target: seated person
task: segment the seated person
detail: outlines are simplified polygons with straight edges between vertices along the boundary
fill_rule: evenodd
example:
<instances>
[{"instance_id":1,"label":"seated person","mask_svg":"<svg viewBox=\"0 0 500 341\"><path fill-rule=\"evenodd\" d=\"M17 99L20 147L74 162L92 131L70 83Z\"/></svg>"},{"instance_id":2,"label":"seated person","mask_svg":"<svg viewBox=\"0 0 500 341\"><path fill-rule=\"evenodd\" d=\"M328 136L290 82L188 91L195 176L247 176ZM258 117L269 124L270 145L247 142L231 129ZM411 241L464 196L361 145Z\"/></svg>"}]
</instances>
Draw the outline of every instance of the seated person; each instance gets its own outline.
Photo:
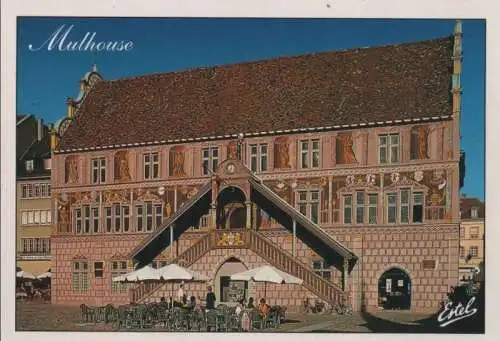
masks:
<instances>
[{"instance_id":1,"label":"seated person","mask_svg":"<svg viewBox=\"0 0 500 341\"><path fill-rule=\"evenodd\" d=\"M195 310L201 312L203 308L202 304L202 300L200 296L198 296L198 298L196 302Z\"/></svg>"},{"instance_id":2,"label":"seated person","mask_svg":"<svg viewBox=\"0 0 500 341\"><path fill-rule=\"evenodd\" d=\"M189 302L184 306L190 310L194 310L196 306L196 300L194 296L191 296Z\"/></svg>"},{"instance_id":3,"label":"seated person","mask_svg":"<svg viewBox=\"0 0 500 341\"><path fill-rule=\"evenodd\" d=\"M258 309L261 314L265 316L267 316L270 310L270 308L268 304L266 302L264 298L261 298Z\"/></svg>"},{"instance_id":4,"label":"seated person","mask_svg":"<svg viewBox=\"0 0 500 341\"><path fill-rule=\"evenodd\" d=\"M236 306L235 310L235 314L238 316L240 316L241 312L243 311L244 305L244 299L240 299L242 300L239 300Z\"/></svg>"}]
</instances>

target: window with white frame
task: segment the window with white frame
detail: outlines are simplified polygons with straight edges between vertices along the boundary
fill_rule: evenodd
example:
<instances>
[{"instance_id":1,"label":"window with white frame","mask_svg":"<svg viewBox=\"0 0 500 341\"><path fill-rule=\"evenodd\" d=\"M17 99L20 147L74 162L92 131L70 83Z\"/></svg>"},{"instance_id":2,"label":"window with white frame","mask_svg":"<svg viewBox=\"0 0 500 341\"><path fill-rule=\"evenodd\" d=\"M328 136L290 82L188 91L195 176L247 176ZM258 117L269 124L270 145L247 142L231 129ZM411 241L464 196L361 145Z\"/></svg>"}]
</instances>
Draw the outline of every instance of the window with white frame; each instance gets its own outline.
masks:
<instances>
[{"instance_id":1,"label":"window with white frame","mask_svg":"<svg viewBox=\"0 0 500 341\"><path fill-rule=\"evenodd\" d=\"M478 247L476 246L471 246L469 250L469 253L471 257L478 257Z\"/></svg>"},{"instance_id":2,"label":"window with white frame","mask_svg":"<svg viewBox=\"0 0 500 341\"><path fill-rule=\"evenodd\" d=\"M379 164L387 164L398 163L400 159L400 139L399 134L387 134L383 135L379 135Z\"/></svg>"},{"instance_id":3,"label":"window with white frame","mask_svg":"<svg viewBox=\"0 0 500 341\"><path fill-rule=\"evenodd\" d=\"M424 193L420 191L414 191L409 188L403 188L396 192L387 194L387 222L391 224L399 223L403 224L407 224L411 222L416 223L423 223L424 201Z\"/></svg>"},{"instance_id":4,"label":"window with white frame","mask_svg":"<svg viewBox=\"0 0 500 341\"><path fill-rule=\"evenodd\" d=\"M360 224L364 223L365 203L365 192L363 191L356 191L356 224Z\"/></svg>"},{"instance_id":5,"label":"window with white frame","mask_svg":"<svg viewBox=\"0 0 500 341\"><path fill-rule=\"evenodd\" d=\"M374 193L369 193L368 196L368 224L375 224L377 223L377 219L378 199L378 194Z\"/></svg>"},{"instance_id":6,"label":"window with white frame","mask_svg":"<svg viewBox=\"0 0 500 341\"><path fill-rule=\"evenodd\" d=\"M424 201L423 198L423 193L421 192L414 192L413 195L413 203L412 201L413 209L412 208L413 222L415 223L422 223L423 221L423 205Z\"/></svg>"},{"instance_id":7,"label":"window with white frame","mask_svg":"<svg viewBox=\"0 0 500 341\"><path fill-rule=\"evenodd\" d=\"M23 238L21 239L22 243L22 252L28 254L50 254L50 237L43 237L39 238Z\"/></svg>"},{"instance_id":8,"label":"window with white frame","mask_svg":"<svg viewBox=\"0 0 500 341\"><path fill-rule=\"evenodd\" d=\"M396 203L397 198L397 194L395 193L391 193L387 194L387 222L390 224L394 224L396 223L397 215L397 201Z\"/></svg>"},{"instance_id":9,"label":"window with white frame","mask_svg":"<svg viewBox=\"0 0 500 341\"><path fill-rule=\"evenodd\" d=\"M127 261L123 260L117 260L111 262L111 267L110 271L111 275L110 278L112 279L113 278L127 273ZM114 293L126 293L128 289L127 284L120 282L115 282L111 280L111 292Z\"/></svg>"},{"instance_id":10,"label":"window with white frame","mask_svg":"<svg viewBox=\"0 0 500 341\"><path fill-rule=\"evenodd\" d=\"M476 219L474 218L478 218L478 208L474 207L471 210L471 218Z\"/></svg>"},{"instance_id":11,"label":"window with white frame","mask_svg":"<svg viewBox=\"0 0 500 341\"><path fill-rule=\"evenodd\" d=\"M99 233L100 228L99 227L100 223L99 208L97 207L93 207L92 210L91 214L92 218L92 232L95 234Z\"/></svg>"},{"instance_id":12,"label":"window with white frame","mask_svg":"<svg viewBox=\"0 0 500 341\"><path fill-rule=\"evenodd\" d=\"M91 160L92 170L92 183L95 184L102 184L106 183L106 159L104 158L96 158Z\"/></svg>"},{"instance_id":13,"label":"window with white frame","mask_svg":"<svg viewBox=\"0 0 500 341\"><path fill-rule=\"evenodd\" d=\"M262 172L267 171L268 165L268 144L251 144L250 147L250 163L252 172Z\"/></svg>"},{"instance_id":14,"label":"window with white frame","mask_svg":"<svg viewBox=\"0 0 500 341\"><path fill-rule=\"evenodd\" d=\"M144 179L146 180L153 179L157 179L159 176L159 153L157 152L151 152L153 153L149 153L143 154L143 163Z\"/></svg>"},{"instance_id":15,"label":"window with white frame","mask_svg":"<svg viewBox=\"0 0 500 341\"><path fill-rule=\"evenodd\" d=\"M301 168L320 168L320 139L314 139L312 140L302 140L299 142L300 156L300 162Z\"/></svg>"},{"instance_id":16,"label":"window with white frame","mask_svg":"<svg viewBox=\"0 0 500 341\"><path fill-rule=\"evenodd\" d=\"M92 207L89 205L83 205L74 209L75 229L76 234L88 234L99 233L100 230L99 225L100 218L99 211L98 207Z\"/></svg>"},{"instance_id":17,"label":"window with white frame","mask_svg":"<svg viewBox=\"0 0 500 341\"><path fill-rule=\"evenodd\" d=\"M217 169L219 158L219 152L218 147L211 147L207 148L203 148L202 151L202 174L204 175L208 175L212 172L215 172Z\"/></svg>"},{"instance_id":18,"label":"window with white frame","mask_svg":"<svg viewBox=\"0 0 500 341\"><path fill-rule=\"evenodd\" d=\"M113 233L130 232L130 206L116 203L109 206L104 207L105 229L106 233Z\"/></svg>"},{"instance_id":19,"label":"window with white frame","mask_svg":"<svg viewBox=\"0 0 500 341\"><path fill-rule=\"evenodd\" d=\"M25 168L27 172L32 172L34 169L34 160L30 159L32 160L26 160L25 163Z\"/></svg>"},{"instance_id":20,"label":"window with white frame","mask_svg":"<svg viewBox=\"0 0 500 341\"><path fill-rule=\"evenodd\" d=\"M50 184L48 183L29 183L25 184L21 184L21 199L43 198L50 198L51 194L50 188Z\"/></svg>"},{"instance_id":21,"label":"window with white frame","mask_svg":"<svg viewBox=\"0 0 500 341\"><path fill-rule=\"evenodd\" d=\"M74 292L84 292L88 291L89 287L89 276L88 261L73 261L72 278L72 288Z\"/></svg>"},{"instance_id":22,"label":"window with white frame","mask_svg":"<svg viewBox=\"0 0 500 341\"><path fill-rule=\"evenodd\" d=\"M160 226L162 221L163 205L161 204L146 203L141 205L136 205L136 226L137 232L148 232L152 231Z\"/></svg>"},{"instance_id":23,"label":"window with white frame","mask_svg":"<svg viewBox=\"0 0 500 341\"><path fill-rule=\"evenodd\" d=\"M24 225L46 225L51 224L51 211L52 210L49 209L45 210L23 210L21 213L21 224Z\"/></svg>"},{"instance_id":24,"label":"window with white frame","mask_svg":"<svg viewBox=\"0 0 500 341\"><path fill-rule=\"evenodd\" d=\"M90 227L91 213L90 206L84 206L82 207L83 215L83 233L86 234L90 234L91 230Z\"/></svg>"},{"instance_id":25,"label":"window with white frame","mask_svg":"<svg viewBox=\"0 0 500 341\"><path fill-rule=\"evenodd\" d=\"M465 258L465 248L462 246L460 246L459 251L459 257L461 258Z\"/></svg>"},{"instance_id":26,"label":"window with white frame","mask_svg":"<svg viewBox=\"0 0 500 341\"><path fill-rule=\"evenodd\" d=\"M353 222L357 224L377 224L378 218L378 194L369 192L363 189L364 190L357 190L351 193L342 195L343 213L343 220L344 224L352 224Z\"/></svg>"},{"instance_id":27,"label":"window with white frame","mask_svg":"<svg viewBox=\"0 0 500 341\"><path fill-rule=\"evenodd\" d=\"M320 194L319 190L298 190L298 200L297 202L299 211L313 222L317 224L319 221L319 212L320 198Z\"/></svg>"},{"instance_id":28,"label":"window with white frame","mask_svg":"<svg viewBox=\"0 0 500 341\"><path fill-rule=\"evenodd\" d=\"M410 190L408 189L402 189L400 192L400 223L405 224L409 223L409 217L410 213L409 206L409 202Z\"/></svg>"},{"instance_id":29,"label":"window with white frame","mask_svg":"<svg viewBox=\"0 0 500 341\"><path fill-rule=\"evenodd\" d=\"M130 206L126 205L124 206L122 206L122 215L123 221L122 228L123 232L129 232L130 230Z\"/></svg>"},{"instance_id":30,"label":"window with white frame","mask_svg":"<svg viewBox=\"0 0 500 341\"><path fill-rule=\"evenodd\" d=\"M344 224L351 224L352 222L352 195L350 194L343 196L343 220Z\"/></svg>"},{"instance_id":31,"label":"window with white frame","mask_svg":"<svg viewBox=\"0 0 500 341\"><path fill-rule=\"evenodd\" d=\"M328 280L331 280L332 276L332 267L327 265L323 260L313 260L312 265L313 271L318 275Z\"/></svg>"},{"instance_id":32,"label":"window with white frame","mask_svg":"<svg viewBox=\"0 0 500 341\"><path fill-rule=\"evenodd\" d=\"M112 232L113 227L113 214L112 207L106 207L104 208L105 224L105 231L108 233Z\"/></svg>"}]
</instances>

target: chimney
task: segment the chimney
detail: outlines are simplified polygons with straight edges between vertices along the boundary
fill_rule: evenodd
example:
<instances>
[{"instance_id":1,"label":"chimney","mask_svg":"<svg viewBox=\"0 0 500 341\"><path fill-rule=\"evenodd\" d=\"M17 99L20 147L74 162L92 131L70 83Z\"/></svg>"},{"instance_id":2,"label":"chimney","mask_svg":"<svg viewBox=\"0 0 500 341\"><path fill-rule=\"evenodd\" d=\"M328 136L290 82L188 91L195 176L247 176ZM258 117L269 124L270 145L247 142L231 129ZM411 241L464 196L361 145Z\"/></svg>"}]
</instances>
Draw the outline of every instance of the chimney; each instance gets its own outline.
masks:
<instances>
[{"instance_id":1,"label":"chimney","mask_svg":"<svg viewBox=\"0 0 500 341\"><path fill-rule=\"evenodd\" d=\"M43 121L42 119L38 119L37 122L37 140L40 141L43 137Z\"/></svg>"}]
</instances>

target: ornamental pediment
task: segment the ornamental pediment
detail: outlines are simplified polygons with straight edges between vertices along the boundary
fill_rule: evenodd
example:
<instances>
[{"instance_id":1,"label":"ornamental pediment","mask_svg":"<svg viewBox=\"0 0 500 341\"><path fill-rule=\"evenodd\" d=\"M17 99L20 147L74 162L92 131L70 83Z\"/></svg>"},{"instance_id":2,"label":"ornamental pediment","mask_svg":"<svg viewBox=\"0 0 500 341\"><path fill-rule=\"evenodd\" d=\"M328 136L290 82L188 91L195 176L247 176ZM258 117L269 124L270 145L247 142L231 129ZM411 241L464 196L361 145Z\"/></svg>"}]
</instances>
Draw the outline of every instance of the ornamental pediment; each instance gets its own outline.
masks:
<instances>
[{"instance_id":1,"label":"ornamental pediment","mask_svg":"<svg viewBox=\"0 0 500 341\"><path fill-rule=\"evenodd\" d=\"M227 159L219 165L218 170L214 173L218 176L223 178L228 177L247 177L251 175L251 173L249 169L240 162L242 161L235 159Z\"/></svg>"}]
</instances>

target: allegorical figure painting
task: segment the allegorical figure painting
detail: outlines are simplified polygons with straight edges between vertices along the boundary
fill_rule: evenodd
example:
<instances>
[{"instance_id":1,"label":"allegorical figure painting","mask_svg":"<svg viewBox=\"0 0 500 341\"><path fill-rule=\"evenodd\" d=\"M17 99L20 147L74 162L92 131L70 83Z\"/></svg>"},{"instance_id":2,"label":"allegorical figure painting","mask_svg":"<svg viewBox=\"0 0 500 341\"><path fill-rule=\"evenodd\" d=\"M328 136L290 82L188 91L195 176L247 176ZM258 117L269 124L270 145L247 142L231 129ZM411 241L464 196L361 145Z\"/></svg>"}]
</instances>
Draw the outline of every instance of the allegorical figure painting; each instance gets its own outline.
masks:
<instances>
[{"instance_id":1,"label":"allegorical figure painting","mask_svg":"<svg viewBox=\"0 0 500 341\"><path fill-rule=\"evenodd\" d=\"M354 145L353 139L352 137L352 133L344 133L338 135L336 139L336 164L351 164L358 163L353 149Z\"/></svg>"},{"instance_id":2,"label":"allegorical figure painting","mask_svg":"<svg viewBox=\"0 0 500 341\"><path fill-rule=\"evenodd\" d=\"M65 160L65 183L74 184L78 183L78 160L76 156L68 156Z\"/></svg>"},{"instance_id":3,"label":"allegorical figure painting","mask_svg":"<svg viewBox=\"0 0 500 341\"><path fill-rule=\"evenodd\" d=\"M180 146L175 146L177 147L172 147L170 151L170 163L169 167L170 169L170 174L175 177L181 177L186 176L186 174L184 170L184 166L185 156L184 147Z\"/></svg>"},{"instance_id":4,"label":"allegorical figure painting","mask_svg":"<svg viewBox=\"0 0 500 341\"><path fill-rule=\"evenodd\" d=\"M428 159L428 139L429 131L428 127L424 126L414 126L411 130L411 159L415 160Z\"/></svg>"},{"instance_id":5,"label":"allegorical figure painting","mask_svg":"<svg viewBox=\"0 0 500 341\"><path fill-rule=\"evenodd\" d=\"M274 151L274 167L278 169L285 169L291 167L290 162L289 146L289 142L287 137L280 137L275 140Z\"/></svg>"},{"instance_id":6,"label":"allegorical figure painting","mask_svg":"<svg viewBox=\"0 0 500 341\"><path fill-rule=\"evenodd\" d=\"M128 160L128 156L127 151L120 151L115 154L114 161L114 166L115 180L126 181L131 179L129 169Z\"/></svg>"},{"instance_id":7,"label":"allegorical figure painting","mask_svg":"<svg viewBox=\"0 0 500 341\"><path fill-rule=\"evenodd\" d=\"M237 157L237 143L233 141L234 142L230 142L227 147L227 159L236 159Z\"/></svg>"}]
</instances>

